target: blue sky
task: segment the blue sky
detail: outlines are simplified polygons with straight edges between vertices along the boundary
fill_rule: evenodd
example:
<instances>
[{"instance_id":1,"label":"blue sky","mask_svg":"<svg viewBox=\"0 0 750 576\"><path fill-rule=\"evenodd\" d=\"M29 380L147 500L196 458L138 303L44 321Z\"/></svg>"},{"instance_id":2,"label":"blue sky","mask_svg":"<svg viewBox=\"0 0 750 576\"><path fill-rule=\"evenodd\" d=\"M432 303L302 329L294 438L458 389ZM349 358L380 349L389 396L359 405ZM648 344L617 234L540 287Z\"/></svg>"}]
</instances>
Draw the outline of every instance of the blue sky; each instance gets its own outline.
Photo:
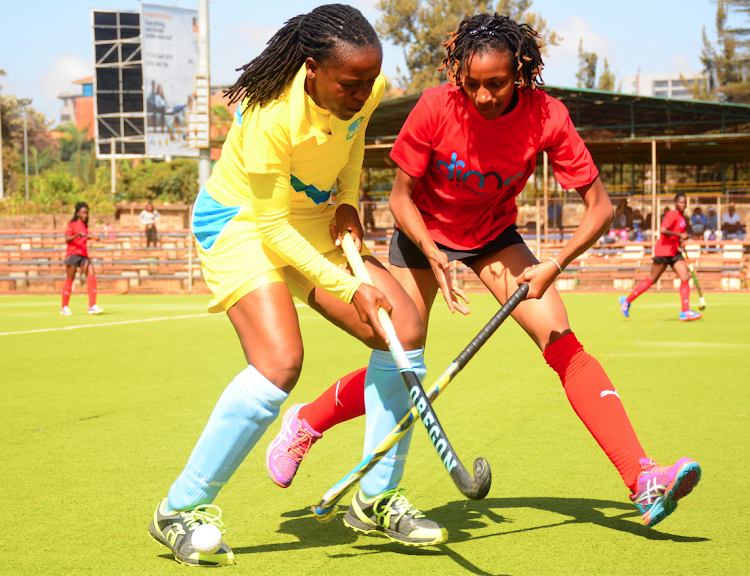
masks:
<instances>
[{"instance_id":1,"label":"blue sky","mask_svg":"<svg viewBox=\"0 0 750 576\"><path fill-rule=\"evenodd\" d=\"M574 87L579 39L583 38L584 49L598 53L601 62L606 58L617 79L637 73L681 72L686 75L701 71L699 56L702 46L702 28L706 27L710 39L714 42L716 4L710 0L630 0L626 2L611 2L599 0L534 0L532 9L547 19L547 27L565 37L561 45L549 49L543 76L547 84ZM0 67L8 74L0 78L3 93L33 99L32 106L52 119L59 120L60 101L55 97L62 92L77 92L81 89L71 84L72 80L93 75L92 38L90 8L129 10L140 10L139 0L22 0L5 4L0 39ZM260 53L271 35L288 19L326 2L291 0L263 2L256 0L210 0L211 75L213 84L232 84L237 76L236 69ZM395 76L397 66L404 67L400 48L385 46L383 71L390 76ZM350 0L373 24L379 16L375 0ZM197 10L197 0L169 0L152 3Z\"/></svg>"}]
</instances>

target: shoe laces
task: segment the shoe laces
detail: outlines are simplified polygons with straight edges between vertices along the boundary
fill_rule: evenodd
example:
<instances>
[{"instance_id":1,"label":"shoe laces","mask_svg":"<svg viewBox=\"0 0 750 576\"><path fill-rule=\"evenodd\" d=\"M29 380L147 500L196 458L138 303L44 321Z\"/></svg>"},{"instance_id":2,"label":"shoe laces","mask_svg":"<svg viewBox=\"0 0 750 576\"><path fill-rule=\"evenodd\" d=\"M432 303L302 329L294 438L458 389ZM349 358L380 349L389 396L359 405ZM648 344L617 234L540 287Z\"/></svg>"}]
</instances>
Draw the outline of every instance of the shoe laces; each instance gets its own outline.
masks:
<instances>
[{"instance_id":1,"label":"shoe laces","mask_svg":"<svg viewBox=\"0 0 750 576\"><path fill-rule=\"evenodd\" d=\"M403 489L393 489L383 493L373 505L373 511L377 518L378 524L382 527L389 528L394 523L398 523L404 515L408 514L414 518L424 518L424 514L418 509L410 504L408 500L403 494Z\"/></svg>"},{"instance_id":2,"label":"shoe laces","mask_svg":"<svg viewBox=\"0 0 750 576\"><path fill-rule=\"evenodd\" d=\"M226 528L221 518L222 511L218 506L207 504L209 505L200 505L190 511L182 512L181 515L187 528L191 531L203 524L211 524L217 527L223 535L226 533Z\"/></svg>"},{"instance_id":3,"label":"shoe laces","mask_svg":"<svg viewBox=\"0 0 750 576\"><path fill-rule=\"evenodd\" d=\"M287 450L287 456L294 461L298 463L302 460L316 440L310 431L300 426L297 430L294 437Z\"/></svg>"}]
</instances>

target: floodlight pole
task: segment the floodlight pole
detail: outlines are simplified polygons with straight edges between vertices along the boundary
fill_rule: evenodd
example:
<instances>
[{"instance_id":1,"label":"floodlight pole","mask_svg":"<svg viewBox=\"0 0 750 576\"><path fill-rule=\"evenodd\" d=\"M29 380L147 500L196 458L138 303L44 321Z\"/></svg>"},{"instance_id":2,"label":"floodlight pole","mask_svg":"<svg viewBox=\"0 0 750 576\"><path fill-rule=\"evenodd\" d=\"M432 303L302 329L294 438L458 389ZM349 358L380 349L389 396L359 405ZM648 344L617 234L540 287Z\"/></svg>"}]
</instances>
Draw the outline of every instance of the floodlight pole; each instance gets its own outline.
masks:
<instances>
[{"instance_id":1,"label":"floodlight pole","mask_svg":"<svg viewBox=\"0 0 750 576\"><path fill-rule=\"evenodd\" d=\"M210 69L209 46L209 0L199 0L198 11L198 46L199 52L198 71L198 75L209 79L208 93L209 101L209 119L210 117ZM209 142L208 147L199 149L199 170L198 179L199 189L203 188L211 173L210 125L208 131Z\"/></svg>"},{"instance_id":2,"label":"floodlight pole","mask_svg":"<svg viewBox=\"0 0 750 576\"><path fill-rule=\"evenodd\" d=\"M24 129L24 157L25 179L25 184L26 202L29 203L29 194L28 171L28 153L27 130L27 121L28 111L27 104L24 100L24 119L23 123Z\"/></svg>"}]
</instances>

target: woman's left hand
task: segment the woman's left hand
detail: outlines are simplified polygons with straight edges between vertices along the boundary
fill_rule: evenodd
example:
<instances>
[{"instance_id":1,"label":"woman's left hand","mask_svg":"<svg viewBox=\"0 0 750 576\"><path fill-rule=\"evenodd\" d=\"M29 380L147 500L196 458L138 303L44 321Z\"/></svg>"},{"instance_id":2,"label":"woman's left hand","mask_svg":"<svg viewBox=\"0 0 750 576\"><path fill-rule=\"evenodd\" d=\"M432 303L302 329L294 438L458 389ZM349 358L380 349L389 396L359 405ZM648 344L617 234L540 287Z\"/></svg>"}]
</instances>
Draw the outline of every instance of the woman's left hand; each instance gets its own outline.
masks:
<instances>
[{"instance_id":1,"label":"woman's left hand","mask_svg":"<svg viewBox=\"0 0 750 576\"><path fill-rule=\"evenodd\" d=\"M362 245L362 241L364 234L357 210L352 206L347 204L343 204L336 209L335 217L329 225L329 229L334 243L337 247L341 246L343 236L346 232L350 233L358 251L361 252Z\"/></svg>"},{"instance_id":2,"label":"woman's left hand","mask_svg":"<svg viewBox=\"0 0 750 576\"><path fill-rule=\"evenodd\" d=\"M518 285L525 283L529 284L529 291L526 299L537 298L541 298L559 274L559 270L554 262L550 260L526 268L516 279Z\"/></svg>"}]
</instances>

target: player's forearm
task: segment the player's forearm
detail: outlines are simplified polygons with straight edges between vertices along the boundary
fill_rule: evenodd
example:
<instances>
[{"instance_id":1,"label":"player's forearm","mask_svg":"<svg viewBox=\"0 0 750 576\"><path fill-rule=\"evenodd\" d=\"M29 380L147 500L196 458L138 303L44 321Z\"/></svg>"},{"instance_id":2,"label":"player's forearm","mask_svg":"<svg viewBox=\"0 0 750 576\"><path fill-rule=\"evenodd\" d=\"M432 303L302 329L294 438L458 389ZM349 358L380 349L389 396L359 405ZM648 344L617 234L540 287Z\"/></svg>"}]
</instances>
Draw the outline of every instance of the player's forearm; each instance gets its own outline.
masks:
<instances>
[{"instance_id":1,"label":"player's forearm","mask_svg":"<svg viewBox=\"0 0 750 576\"><path fill-rule=\"evenodd\" d=\"M609 227L614 217L614 210L606 190L598 177L593 183L577 190L584 197L585 212L581 222L570 240L555 258L563 268L593 245Z\"/></svg>"},{"instance_id":2,"label":"player's forearm","mask_svg":"<svg viewBox=\"0 0 750 576\"><path fill-rule=\"evenodd\" d=\"M389 206L400 229L428 258L434 258L439 250L430 235L421 214L412 199L412 193L418 179L411 177L399 169L394 184L389 200Z\"/></svg>"}]
</instances>

